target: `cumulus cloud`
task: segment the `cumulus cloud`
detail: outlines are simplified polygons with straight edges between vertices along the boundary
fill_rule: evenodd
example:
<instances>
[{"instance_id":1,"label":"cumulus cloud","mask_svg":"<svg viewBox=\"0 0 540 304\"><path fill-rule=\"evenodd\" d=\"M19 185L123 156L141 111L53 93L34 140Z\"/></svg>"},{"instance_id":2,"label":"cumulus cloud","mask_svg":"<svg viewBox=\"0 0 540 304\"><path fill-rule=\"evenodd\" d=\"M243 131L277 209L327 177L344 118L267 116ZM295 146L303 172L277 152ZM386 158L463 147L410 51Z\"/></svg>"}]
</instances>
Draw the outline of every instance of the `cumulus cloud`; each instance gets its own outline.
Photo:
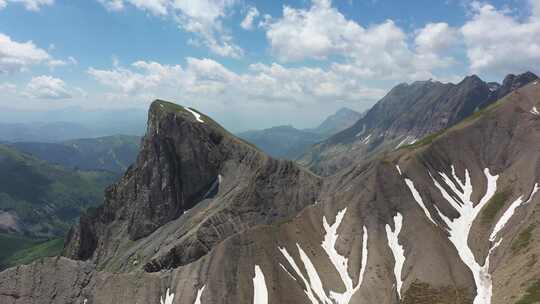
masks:
<instances>
[{"instance_id":1,"label":"cumulus cloud","mask_svg":"<svg viewBox=\"0 0 540 304\"><path fill-rule=\"evenodd\" d=\"M8 73L25 70L32 65L50 61L52 58L46 51L36 46L32 41L22 42L18 42L13 40L7 35L0 33L0 73Z\"/></svg>"},{"instance_id":2,"label":"cumulus cloud","mask_svg":"<svg viewBox=\"0 0 540 304\"><path fill-rule=\"evenodd\" d=\"M252 30L254 27L254 22L255 20L259 15L260 14L256 7L249 7L245 16L240 25L241 25L242 28L246 30Z\"/></svg>"},{"instance_id":3,"label":"cumulus cloud","mask_svg":"<svg viewBox=\"0 0 540 304\"><path fill-rule=\"evenodd\" d=\"M119 93L135 96L142 93L141 97L145 98L151 91L157 96L162 92L176 91L177 98L181 98L216 103L244 102L257 103L292 103L302 105L341 101L355 102L362 101L373 101L385 94L382 89L366 87L356 79L338 70L305 67L297 68L288 68L276 63L270 65L262 64L254 64L250 66L248 71L244 73L235 73L219 63L211 59L187 58L187 63L185 69L178 65L162 65L156 62L137 61L130 68L118 67L108 70L89 69L88 73L94 77L97 81Z\"/></svg>"},{"instance_id":4,"label":"cumulus cloud","mask_svg":"<svg viewBox=\"0 0 540 304\"><path fill-rule=\"evenodd\" d=\"M213 52L221 56L237 58L243 56L243 50L233 42L233 39L223 24L223 20L228 16L230 11L238 2L238 0L200 0L196 1L186 0L97 0L101 3L108 9L114 11L118 11L124 9L127 3L138 9L146 11L154 15L172 17L185 31L196 34L196 39L193 43L203 45L207 47Z\"/></svg>"},{"instance_id":5,"label":"cumulus cloud","mask_svg":"<svg viewBox=\"0 0 540 304\"><path fill-rule=\"evenodd\" d=\"M418 31L416 45L408 44L408 35L391 20L365 27L354 21L348 19L332 5L331 0L312 0L309 9L299 9L285 6L283 10L283 17L275 20L271 20L264 24L267 30L266 35L273 53L280 61L287 62L308 59L326 59L333 54L345 58L347 62L336 67L342 70L353 71L358 76L408 79L412 78L433 77L431 70L445 65L449 58L441 58L438 53L454 41L454 30L450 29L447 24L431 24ZM444 40L452 37L444 44Z\"/></svg>"},{"instance_id":6,"label":"cumulus cloud","mask_svg":"<svg viewBox=\"0 0 540 304\"><path fill-rule=\"evenodd\" d=\"M470 68L472 72L500 75L510 72L520 72L531 69L540 65L540 19L540 0L530 0L531 12L528 18L522 19L513 16L506 10L500 10L487 3L473 2L470 6L473 15L471 19L463 25L461 29L467 49L467 55L470 62Z\"/></svg>"},{"instance_id":7,"label":"cumulus cloud","mask_svg":"<svg viewBox=\"0 0 540 304\"><path fill-rule=\"evenodd\" d=\"M44 64L52 68L60 67L70 65L77 65L77 60L73 57L69 57L65 60L55 59L45 50L36 46L32 41L22 42L13 41L10 36L0 33L0 74L13 73L28 70L32 65Z\"/></svg>"},{"instance_id":8,"label":"cumulus cloud","mask_svg":"<svg viewBox=\"0 0 540 304\"><path fill-rule=\"evenodd\" d=\"M68 99L72 97L72 93L69 92L64 81L60 79L49 76L44 75L42 76L33 77L27 85L23 93L27 97L38 99Z\"/></svg>"},{"instance_id":9,"label":"cumulus cloud","mask_svg":"<svg viewBox=\"0 0 540 304\"><path fill-rule=\"evenodd\" d=\"M54 0L0 0L0 9L2 9L6 7L8 3L19 3L23 5L27 10L34 11L38 11L40 10L42 6L50 6L54 4Z\"/></svg>"}]
</instances>

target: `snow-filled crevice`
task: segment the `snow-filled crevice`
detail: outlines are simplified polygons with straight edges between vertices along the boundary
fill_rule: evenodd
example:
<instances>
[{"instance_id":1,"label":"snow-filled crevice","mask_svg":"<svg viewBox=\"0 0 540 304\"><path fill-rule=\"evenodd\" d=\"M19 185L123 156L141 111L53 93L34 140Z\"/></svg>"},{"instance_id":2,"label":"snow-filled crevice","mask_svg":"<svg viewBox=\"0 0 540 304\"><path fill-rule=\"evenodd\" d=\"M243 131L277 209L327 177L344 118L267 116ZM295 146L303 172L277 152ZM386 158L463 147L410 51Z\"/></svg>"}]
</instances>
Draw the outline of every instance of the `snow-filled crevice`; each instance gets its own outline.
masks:
<instances>
[{"instance_id":1,"label":"snow-filled crevice","mask_svg":"<svg viewBox=\"0 0 540 304\"><path fill-rule=\"evenodd\" d=\"M427 218L436 226L438 225L432 217L429 211L425 205L422 198L420 194L415 187L413 181L407 178L405 178L405 182L409 189L414 199L423 211Z\"/></svg>"},{"instance_id":2,"label":"snow-filled crevice","mask_svg":"<svg viewBox=\"0 0 540 304\"><path fill-rule=\"evenodd\" d=\"M168 288L165 295L165 298L161 297L160 298L160 304L173 304L174 297L175 295L174 293L170 293L170 291Z\"/></svg>"},{"instance_id":3,"label":"snow-filled crevice","mask_svg":"<svg viewBox=\"0 0 540 304\"><path fill-rule=\"evenodd\" d=\"M268 302L268 292L266 283L264 275L259 265L255 265L255 275L253 279L254 296L253 303L254 304L267 304Z\"/></svg>"},{"instance_id":4,"label":"snow-filled crevice","mask_svg":"<svg viewBox=\"0 0 540 304\"><path fill-rule=\"evenodd\" d=\"M201 300L202 294L203 293L206 286L204 285L203 284L202 288L199 289L196 296L196 300L195 300L194 304L201 304Z\"/></svg>"},{"instance_id":5,"label":"snow-filled crevice","mask_svg":"<svg viewBox=\"0 0 540 304\"><path fill-rule=\"evenodd\" d=\"M403 222L403 218L399 211L393 219L394 221L394 230L387 224L385 227L388 241L388 245L392 252L395 261L394 268L394 273L396 285L396 289L399 297L401 300L401 288L403 284L402 277L402 271L405 260L404 250L403 246L399 244L399 234L400 234Z\"/></svg>"},{"instance_id":6,"label":"snow-filled crevice","mask_svg":"<svg viewBox=\"0 0 540 304\"><path fill-rule=\"evenodd\" d=\"M303 274L295 260L284 247L278 248L305 287L304 291L309 301L313 304L348 304L353 296L359 289L363 280L367 263L368 251L367 245L368 239L367 227L363 226L362 257L359 276L356 285L353 281L348 272L349 263L348 258L339 254L335 248L339 235L337 232L346 213L346 208L337 214L335 222L331 225L327 222L326 217L323 217L323 227L325 231L325 235L321 245L338 274L342 282L345 287L345 291L341 293L333 291L325 292L324 284L315 266L308 256L299 244L296 244L303 265L307 275ZM280 265L286 272L291 277L296 281L298 280L282 265Z\"/></svg>"},{"instance_id":7,"label":"snow-filled crevice","mask_svg":"<svg viewBox=\"0 0 540 304\"><path fill-rule=\"evenodd\" d=\"M198 122L203 123L205 122L201 119L201 115L195 111L187 107L184 107L184 109L192 114Z\"/></svg>"},{"instance_id":8,"label":"snow-filled crevice","mask_svg":"<svg viewBox=\"0 0 540 304\"><path fill-rule=\"evenodd\" d=\"M492 232L490 236L490 241L493 242L495 241L499 232L503 229L514 214L516 209L521 206L528 204L532 200L534 196L540 189L540 185L536 182L531 193L526 201L523 201L523 196L521 196L510 205L499 219L494 227ZM502 241L502 237L499 241Z\"/></svg>"},{"instance_id":9,"label":"snow-filled crevice","mask_svg":"<svg viewBox=\"0 0 540 304\"><path fill-rule=\"evenodd\" d=\"M450 194L433 176L432 179L435 185L446 200L459 214L458 218L451 219L444 214L437 208L438 213L448 227L449 239L456 249L460 258L463 262L471 271L476 285L477 292L473 304L488 304L491 302L492 286L491 277L489 273L489 253L484 265L480 265L476 260L472 251L468 244L469 235L474 221L482 209L493 196L497 189L497 175L491 175L489 169L485 168L484 172L487 182L487 188L485 193L477 205L475 205L471 197L473 192L473 188L468 170L465 170L465 180L463 183L456 174L454 166L452 166L452 178L444 173L439 173L443 183L451 190ZM490 251L494 250L497 246L493 246Z\"/></svg>"}]
</instances>

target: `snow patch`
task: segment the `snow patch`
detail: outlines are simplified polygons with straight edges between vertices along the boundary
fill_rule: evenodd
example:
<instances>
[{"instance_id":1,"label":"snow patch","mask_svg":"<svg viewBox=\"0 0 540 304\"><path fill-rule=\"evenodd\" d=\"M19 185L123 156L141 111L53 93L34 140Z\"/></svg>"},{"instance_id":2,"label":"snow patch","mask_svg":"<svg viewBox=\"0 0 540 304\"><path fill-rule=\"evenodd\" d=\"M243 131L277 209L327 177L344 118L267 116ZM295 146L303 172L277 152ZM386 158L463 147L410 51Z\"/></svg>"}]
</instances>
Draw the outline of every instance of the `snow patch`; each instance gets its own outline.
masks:
<instances>
[{"instance_id":1,"label":"snow patch","mask_svg":"<svg viewBox=\"0 0 540 304\"><path fill-rule=\"evenodd\" d=\"M253 304L267 304L268 302L268 292L266 284L264 275L260 267L261 266L255 265L255 276L253 279L254 293L254 297Z\"/></svg>"},{"instance_id":2,"label":"snow patch","mask_svg":"<svg viewBox=\"0 0 540 304\"><path fill-rule=\"evenodd\" d=\"M335 248L339 236L337 232L347 210L346 208L336 214L336 221L331 225L327 222L326 217L323 217L323 227L325 231L325 235L321 246L328 256L332 264L338 273L345 287L345 292L341 293L330 291L328 296L326 293L324 287L318 272L309 257L304 251L300 245L296 244L302 262L307 273L307 280L292 257L285 248L278 248L302 282L306 289L304 291L309 301L313 304L348 304L353 296L359 289L363 280L367 263L368 251L367 245L368 237L366 226L363 227L362 255L361 268L357 284L355 285L348 272L348 258L339 254ZM296 281L294 277L284 266L280 264L284 271Z\"/></svg>"},{"instance_id":3,"label":"snow patch","mask_svg":"<svg viewBox=\"0 0 540 304\"><path fill-rule=\"evenodd\" d=\"M511 204L500 218L496 224L490 236L489 241L494 242L498 233L503 229L514 214L516 209L522 205L527 204L531 201L533 197L539 189L538 183L536 183L530 196L528 200L524 202L523 200L523 196L521 196Z\"/></svg>"},{"instance_id":4,"label":"snow patch","mask_svg":"<svg viewBox=\"0 0 540 304\"><path fill-rule=\"evenodd\" d=\"M401 288L403 283L402 276L402 271L405 260L404 250L403 246L399 244L399 235L402 227L403 219L402 215L398 212L394 218L394 226L395 228L393 232L389 224L385 225L388 242L388 245L390 248L394 257L395 263L394 268L394 272L396 283L396 287L399 299L401 299Z\"/></svg>"},{"instance_id":5,"label":"snow patch","mask_svg":"<svg viewBox=\"0 0 540 304\"><path fill-rule=\"evenodd\" d=\"M400 165L396 165L396 169L397 169L400 175L402 175L402 172L399 166Z\"/></svg>"},{"instance_id":6,"label":"snow patch","mask_svg":"<svg viewBox=\"0 0 540 304\"><path fill-rule=\"evenodd\" d=\"M367 137L362 140L363 145L364 144L368 144L370 139L372 135L373 134L369 134Z\"/></svg>"},{"instance_id":7,"label":"snow patch","mask_svg":"<svg viewBox=\"0 0 540 304\"><path fill-rule=\"evenodd\" d=\"M189 108L184 106L184 109L192 114L198 122L203 123L205 122L201 119L201 115L195 111Z\"/></svg>"},{"instance_id":8,"label":"snow patch","mask_svg":"<svg viewBox=\"0 0 540 304\"><path fill-rule=\"evenodd\" d=\"M162 298L164 297L160 297L160 304L173 304L173 302L175 294L173 293L169 293L169 287L166 292L165 299Z\"/></svg>"},{"instance_id":9,"label":"snow patch","mask_svg":"<svg viewBox=\"0 0 540 304\"><path fill-rule=\"evenodd\" d=\"M445 184L451 191L452 195L443 188L436 179L432 177L434 184L438 188L442 195L453 207L458 212L459 217L452 219L449 218L436 208L440 216L448 227L449 239L456 249L462 261L468 266L472 273L474 278L477 290L477 294L474 300L473 304L491 304L492 284L491 277L489 273L489 260L487 257L483 267L478 263L468 243L469 236L472 225L474 221L482 209L495 193L497 188L498 175L491 175L488 167L484 171L487 182L487 188L485 193L479 203L475 205L471 198L473 192L473 188L468 169L465 170L465 180L463 183L456 174L454 166L452 164L452 177L447 176L445 173L439 173Z\"/></svg>"},{"instance_id":10,"label":"snow patch","mask_svg":"<svg viewBox=\"0 0 540 304\"><path fill-rule=\"evenodd\" d=\"M414 144L417 140L415 137L411 136L406 136L395 148L396 150L405 145L410 145Z\"/></svg>"},{"instance_id":11,"label":"snow patch","mask_svg":"<svg viewBox=\"0 0 540 304\"><path fill-rule=\"evenodd\" d=\"M433 224L437 226L437 224L432 217L429 211L426 207L420 194L419 193L416 189L412 180L405 178L406 185L408 186L415 200L424 212L426 216Z\"/></svg>"},{"instance_id":12,"label":"snow patch","mask_svg":"<svg viewBox=\"0 0 540 304\"><path fill-rule=\"evenodd\" d=\"M540 116L540 113L536 107L535 105L531 110L530 113L534 115Z\"/></svg>"},{"instance_id":13,"label":"snow patch","mask_svg":"<svg viewBox=\"0 0 540 304\"><path fill-rule=\"evenodd\" d=\"M201 297L204 290L206 286L207 285L203 285L201 289L198 290L195 302L193 303L196 304L201 304Z\"/></svg>"}]
</instances>

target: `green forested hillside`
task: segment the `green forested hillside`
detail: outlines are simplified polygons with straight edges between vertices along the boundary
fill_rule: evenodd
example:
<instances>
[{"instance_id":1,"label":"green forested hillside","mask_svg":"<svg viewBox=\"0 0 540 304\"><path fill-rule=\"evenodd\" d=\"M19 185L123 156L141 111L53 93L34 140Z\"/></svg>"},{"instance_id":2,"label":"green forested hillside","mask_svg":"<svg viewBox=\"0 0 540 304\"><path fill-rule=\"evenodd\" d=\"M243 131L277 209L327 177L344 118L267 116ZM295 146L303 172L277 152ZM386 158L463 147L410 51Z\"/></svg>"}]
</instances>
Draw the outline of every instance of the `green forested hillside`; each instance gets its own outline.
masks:
<instances>
[{"instance_id":1,"label":"green forested hillside","mask_svg":"<svg viewBox=\"0 0 540 304\"><path fill-rule=\"evenodd\" d=\"M88 207L101 203L104 189L115 180L115 174L103 171L88 171L72 170L48 163L4 145L0 145L0 211L11 216L0 216L0 226L5 230L14 231L28 235L40 237L47 237L62 236L79 215L80 211Z\"/></svg>"}]
</instances>

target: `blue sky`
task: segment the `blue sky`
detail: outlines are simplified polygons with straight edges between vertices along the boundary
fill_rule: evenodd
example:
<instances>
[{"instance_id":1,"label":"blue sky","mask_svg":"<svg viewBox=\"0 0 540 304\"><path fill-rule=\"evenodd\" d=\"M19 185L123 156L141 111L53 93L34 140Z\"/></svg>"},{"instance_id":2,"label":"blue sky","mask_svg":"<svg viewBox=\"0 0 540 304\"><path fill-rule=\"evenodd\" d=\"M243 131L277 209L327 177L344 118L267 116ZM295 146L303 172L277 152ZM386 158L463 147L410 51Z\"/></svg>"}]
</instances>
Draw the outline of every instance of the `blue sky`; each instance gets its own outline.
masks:
<instances>
[{"instance_id":1,"label":"blue sky","mask_svg":"<svg viewBox=\"0 0 540 304\"><path fill-rule=\"evenodd\" d=\"M480 1L454 0L438 1L327 0L262 1L234 0L0 0L0 110L5 111L50 111L74 107L80 110L146 108L154 98L168 99L200 109L235 131L290 123L298 127L310 127L343 105L358 110L366 110L393 86L401 82L431 79L447 82L457 82L466 75L474 73L487 80L501 81L505 74L530 70L539 73L540 60L540 0Z\"/></svg>"}]
</instances>

